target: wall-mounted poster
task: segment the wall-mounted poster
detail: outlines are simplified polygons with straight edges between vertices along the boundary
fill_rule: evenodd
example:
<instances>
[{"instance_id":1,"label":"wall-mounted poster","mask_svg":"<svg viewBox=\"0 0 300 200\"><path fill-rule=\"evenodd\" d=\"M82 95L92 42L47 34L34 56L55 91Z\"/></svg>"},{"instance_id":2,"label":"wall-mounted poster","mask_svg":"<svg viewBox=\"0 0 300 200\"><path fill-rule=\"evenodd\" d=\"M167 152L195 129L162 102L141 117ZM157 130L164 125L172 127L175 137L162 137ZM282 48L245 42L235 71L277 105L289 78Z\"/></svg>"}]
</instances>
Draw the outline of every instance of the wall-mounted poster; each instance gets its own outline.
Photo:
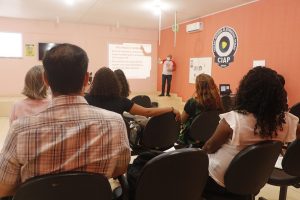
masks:
<instances>
[{"instance_id":1,"label":"wall-mounted poster","mask_svg":"<svg viewBox=\"0 0 300 200\"><path fill-rule=\"evenodd\" d=\"M25 56L30 56L31 57L35 56L34 46L36 45L32 44L25 44Z\"/></svg>"},{"instance_id":2,"label":"wall-mounted poster","mask_svg":"<svg viewBox=\"0 0 300 200\"><path fill-rule=\"evenodd\" d=\"M210 57L204 57L200 58L190 58L189 71L189 83L195 83L195 82L197 75L201 74L202 73L207 74L211 76L212 60L212 58Z\"/></svg>"},{"instance_id":3,"label":"wall-mounted poster","mask_svg":"<svg viewBox=\"0 0 300 200\"><path fill-rule=\"evenodd\" d=\"M238 40L236 32L233 28L226 26L220 29L215 33L212 46L213 46L213 52L215 57L214 62L218 64L219 66L223 68L228 67L230 63L234 61L234 55L237 49L238 44Z\"/></svg>"}]
</instances>

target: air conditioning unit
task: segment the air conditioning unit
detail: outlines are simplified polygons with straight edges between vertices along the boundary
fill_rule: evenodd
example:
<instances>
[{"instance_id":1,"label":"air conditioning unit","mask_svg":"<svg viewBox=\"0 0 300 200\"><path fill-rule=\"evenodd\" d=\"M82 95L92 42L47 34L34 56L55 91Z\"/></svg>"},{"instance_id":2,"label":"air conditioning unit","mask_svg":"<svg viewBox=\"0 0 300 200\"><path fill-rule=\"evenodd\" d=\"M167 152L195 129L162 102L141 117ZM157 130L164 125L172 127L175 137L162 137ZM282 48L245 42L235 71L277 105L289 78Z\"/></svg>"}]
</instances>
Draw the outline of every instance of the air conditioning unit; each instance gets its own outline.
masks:
<instances>
[{"instance_id":1,"label":"air conditioning unit","mask_svg":"<svg viewBox=\"0 0 300 200\"><path fill-rule=\"evenodd\" d=\"M204 26L203 22L197 22L190 24L186 25L186 32L190 33L200 31L202 31Z\"/></svg>"}]
</instances>

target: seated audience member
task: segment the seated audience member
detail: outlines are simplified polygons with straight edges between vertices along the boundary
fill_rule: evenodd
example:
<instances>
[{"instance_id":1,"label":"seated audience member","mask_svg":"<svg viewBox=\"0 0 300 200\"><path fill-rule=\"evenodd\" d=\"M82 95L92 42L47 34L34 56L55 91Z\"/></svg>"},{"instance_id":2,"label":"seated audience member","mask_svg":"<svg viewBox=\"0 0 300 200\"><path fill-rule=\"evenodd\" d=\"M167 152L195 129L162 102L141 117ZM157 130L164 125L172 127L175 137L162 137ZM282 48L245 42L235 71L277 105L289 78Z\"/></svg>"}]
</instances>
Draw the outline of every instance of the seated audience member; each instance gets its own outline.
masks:
<instances>
[{"instance_id":1,"label":"seated audience member","mask_svg":"<svg viewBox=\"0 0 300 200\"><path fill-rule=\"evenodd\" d=\"M125 124L122 118L119 114L90 106L83 97L83 88L88 84L89 74L87 73L88 59L86 52L79 47L69 44L61 44L48 51L43 61L45 71L44 78L46 83L50 86L53 96L52 100L48 108L36 115L22 118L13 123L10 129L0 156L0 197L13 195L18 187L29 178L45 174L57 173L65 171L84 171L104 174L108 178L117 176L126 172L130 157L130 151Z\"/></svg>"},{"instance_id":2,"label":"seated audience member","mask_svg":"<svg viewBox=\"0 0 300 200\"><path fill-rule=\"evenodd\" d=\"M195 88L195 95L187 101L184 107L184 111L182 112L181 119L183 127L179 136L178 142L182 144L190 144L195 142L190 138L188 137L188 133L190 126L192 122L195 118L197 116L202 112L213 110L218 110L222 111L223 109L219 93L218 94L218 89L212 77L206 74L200 74L196 77Z\"/></svg>"},{"instance_id":3,"label":"seated audience member","mask_svg":"<svg viewBox=\"0 0 300 200\"><path fill-rule=\"evenodd\" d=\"M275 71L269 68L263 67L256 67L248 72L241 81L237 93L236 106L235 110L220 115L221 120L214 134L206 143L203 148L208 153L209 159L209 178L203 195L210 193L226 193L224 182L224 175L233 158L243 149L250 145L266 140L277 140L283 142L292 142L296 137L300 138L300 128L298 124L299 119L286 111L287 98L287 94Z\"/></svg>"},{"instance_id":4,"label":"seated audience member","mask_svg":"<svg viewBox=\"0 0 300 200\"><path fill-rule=\"evenodd\" d=\"M121 88L120 94L121 96L127 98L130 94L131 93L129 85L126 77L123 71L119 69L118 69L114 71L115 75L116 75L118 80L120 83L120 90Z\"/></svg>"},{"instance_id":5,"label":"seated audience member","mask_svg":"<svg viewBox=\"0 0 300 200\"><path fill-rule=\"evenodd\" d=\"M172 107L160 108L145 108L132 102L132 101L126 98L121 96L120 91L120 84L116 76L112 70L106 67L101 67L96 73L93 80L89 94L85 96L86 99L89 104L97 107L105 109L122 114L126 111L133 115L139 115L149 117L160 115L169 112L173 111L176 116L176 120L180 120L180 112Z\"/></svg>"},{"instance_id":6,"label":"seated audience member","mask_svg":"<svg viewBox=\"0 0 300 200\"><path fill-rule=\"evenodd\" d=\"M10 121L10 124L15 120L22 117L31 115L36 114L43 110L44 110L48 107L49 101L47 97L47 87L44 83L43 78L44 69L43 66L33 66L27 73L25 77L25 83L24 88L22 94L23 94L28 97L27 98L18 102L13 105L9 121Z\"/></svg>"}]
</instances>

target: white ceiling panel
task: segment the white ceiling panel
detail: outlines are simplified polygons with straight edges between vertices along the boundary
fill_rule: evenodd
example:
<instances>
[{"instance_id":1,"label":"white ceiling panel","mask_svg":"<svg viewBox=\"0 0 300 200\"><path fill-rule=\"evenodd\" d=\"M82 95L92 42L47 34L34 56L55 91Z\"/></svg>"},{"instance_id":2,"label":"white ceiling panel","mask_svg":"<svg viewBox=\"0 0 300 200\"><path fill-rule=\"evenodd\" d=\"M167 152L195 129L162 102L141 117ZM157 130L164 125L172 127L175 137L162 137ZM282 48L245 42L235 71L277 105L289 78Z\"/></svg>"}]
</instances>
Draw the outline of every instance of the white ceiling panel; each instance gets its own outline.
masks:
<instances>
[{"instance_id":1,"label":"white ceiling panel","mask_svg":"<svg viewBox=\"0 0 300 200\"><path fill-rule=\"evenodd\" d=\"M131 27L151 29L158 29L158 16L154 15L150 8L154 0L0 0L0 17L8 17L26 19L46 20L55 21L58 17L61 22L96 24L114 26ZM171 26L174 22L174 13L177 12L177 18L178 22L183 22L202 16L208 15L220 11L252 2L256 2L253 0L161 0L165 8L162 12L162 27L166 27ZM73 1L73 6L67 5L66 1Z\"/></svg>"}]
</instances>

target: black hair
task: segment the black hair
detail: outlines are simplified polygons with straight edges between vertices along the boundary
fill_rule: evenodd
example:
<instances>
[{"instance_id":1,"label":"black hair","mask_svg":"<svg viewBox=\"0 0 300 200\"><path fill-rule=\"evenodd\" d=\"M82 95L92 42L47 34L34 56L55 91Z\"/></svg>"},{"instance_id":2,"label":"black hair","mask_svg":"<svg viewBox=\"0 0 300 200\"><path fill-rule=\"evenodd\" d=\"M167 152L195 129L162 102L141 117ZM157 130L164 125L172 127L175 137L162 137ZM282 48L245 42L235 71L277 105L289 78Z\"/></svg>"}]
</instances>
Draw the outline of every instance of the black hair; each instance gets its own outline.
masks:
<instances>
[{"instance_id":1,"label":"black hair","mask_svg":"<svg viewBox=\"0 0 300 200\"><path fill-rule=\"evenodd\" d=\"M105 67L102 67L95 73L93 81L91 85L90 94L93 95L99 95L103 97L109 97L107 98L116 97L120 97L120 86L116 76L113 71L109 68Z\"/></svg>"},{"instance_id":2,"label":"black hair","mask_svg":"<svg viewBox=\"0 0 300 200\"><path fill-rule=\"evenodd\" d=\"M281 82L284 87L285 85L285 78L280 74L278 74L278 78L280 82Z\"/></svg>"},{"instance_id":3,"label":"black hair","mask_svg":"<svg viewBox=\"0 0 300 200\"><path fill-rule=\"evenodd\" d=\"M236 108L237 112L245 114L249 113L253 114L257 121L254 130L255 134L259 133L263 137L272 137L277 135L277 131L278 129L282 130L282 124L285 123L285 111L287 111L287 94L282 84L278 78L277 72L269 68L265 67L257 67L252 69L245 75L241 81L237 92L236 101Z\"/></svg>"},{"instance_id":4,"label":"black hair","mask_svg":"<svg viewBox=\"0 0 300 200\"><path fill-rule=\"evenodd\" d=\"M127 98L129 96L130 92L130 90L128 82L126 77L124 73L121 69L118 69L114 71L115 74L118 79L118 80L120 83L121 95L122 97L126 97Z\"/></svg>"},{"instance_id":5,"label":"black hair","mask_svg":"<svg viewBox=\"0 0 300 200\"><path fill-rule=\"evenodd\" d=\"M70 44L65 43L54 47L47 52L43 60L43 64L45 69L45 73L48 79L49 85L53 93L66 94L78 93L82 90L84 79L86 75L87 71L88 63L88 58L86 52L81 48L77 46Z\"/></svg>"}]
</instances>

